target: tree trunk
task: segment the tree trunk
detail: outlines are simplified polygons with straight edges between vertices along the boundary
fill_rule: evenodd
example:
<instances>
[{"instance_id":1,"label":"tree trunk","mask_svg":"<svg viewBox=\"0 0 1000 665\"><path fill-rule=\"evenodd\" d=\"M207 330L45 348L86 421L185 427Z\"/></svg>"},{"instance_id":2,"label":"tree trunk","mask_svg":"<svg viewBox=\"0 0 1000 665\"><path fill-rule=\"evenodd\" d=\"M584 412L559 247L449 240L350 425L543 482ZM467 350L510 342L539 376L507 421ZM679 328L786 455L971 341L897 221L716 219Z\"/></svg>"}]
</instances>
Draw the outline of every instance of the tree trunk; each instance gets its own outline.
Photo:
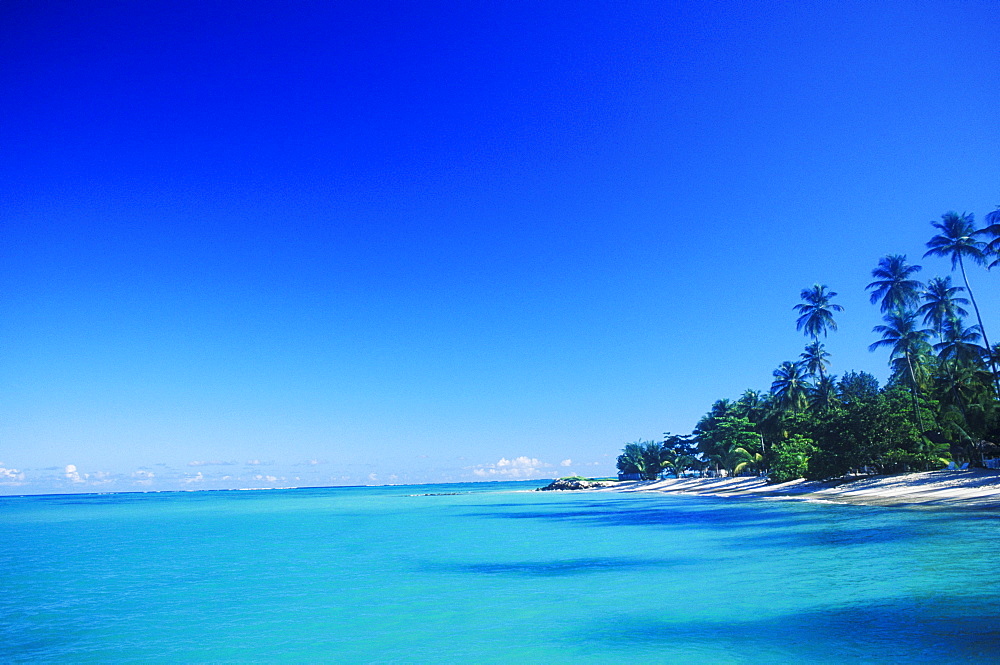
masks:
<instances>
[{"instance_id":1,"label":"tree trunk","mask_svg":"<svg viewBox=\"0 0 1000 665\"><path fill-rule=\"evenodd\" d=\"M997 367L993 357L992 348L989 342L982 320L979 308L968 280L961 254L958 254L959 265L962 273L963 279L970 297L971 302L974 308L986 348L987 352L987 356L992 370L994 385L998 395L1000 395L1000 380L998 377Z\"/></svg>"},{"instance_id":2,"label":"tree trunk","mask_svg":"<svg viewBox=\"0 0 1000 665\"><path fill-rule=\"evenodd\" d=\"M818 365L821 383L824 378L824 374L822 364L822 357L820 356L818 361ZM818 336L814 337L814 341L818 346Z\"/></svg>"}]
</instances>

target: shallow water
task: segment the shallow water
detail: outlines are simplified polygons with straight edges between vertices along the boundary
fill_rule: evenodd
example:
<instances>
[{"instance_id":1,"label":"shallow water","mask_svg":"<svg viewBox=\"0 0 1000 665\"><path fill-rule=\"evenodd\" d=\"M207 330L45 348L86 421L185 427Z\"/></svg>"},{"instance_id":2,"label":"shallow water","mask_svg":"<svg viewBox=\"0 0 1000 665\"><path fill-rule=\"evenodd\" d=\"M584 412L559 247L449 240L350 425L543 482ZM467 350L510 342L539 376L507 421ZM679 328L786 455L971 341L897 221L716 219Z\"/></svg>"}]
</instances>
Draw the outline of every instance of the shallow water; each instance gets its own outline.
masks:
<instances>
[{"instance_id":1,"label":"shallow water","mask_svg":"<svg viewBox=\"0 0 1000 665\"><path fill-rule=\"evenodd\" d=\"M336 661L341 662L711 662L716 663L831 662L996 662L1000 657L1000 580L995 559L1000 547L1000 513L985 511L927 511L797 502L635 494L513 492L541 482L400 487L26 497L0 497L0 641L0 660L18 662Z\"/></svg>"}]
</instances>

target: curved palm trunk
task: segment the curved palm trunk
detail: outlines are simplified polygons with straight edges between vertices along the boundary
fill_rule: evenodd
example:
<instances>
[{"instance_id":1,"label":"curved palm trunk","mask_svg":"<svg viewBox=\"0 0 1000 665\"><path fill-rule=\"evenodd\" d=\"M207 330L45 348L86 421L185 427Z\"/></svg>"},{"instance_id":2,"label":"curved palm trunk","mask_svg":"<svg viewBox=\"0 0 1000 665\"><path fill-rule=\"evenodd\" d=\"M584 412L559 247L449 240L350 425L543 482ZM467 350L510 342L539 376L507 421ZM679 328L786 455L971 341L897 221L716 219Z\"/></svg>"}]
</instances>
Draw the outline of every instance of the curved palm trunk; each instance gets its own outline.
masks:
<instances>
[{"instance_id":1,"label":"curved palm trunk","mask_svg":"<svg viewBox=\"0 0 1000 665\"><path fill-rule=\"evenodd\" d=\"M961 254L957 256L965 285L970 297L971 302L974 308L981 332L983 336L983 340L987 350L987 354L992 372L994 382L994 386L999 396L1000 394L1000 379L998 379L998 375L996 363L993 357L992 348L989 342L982 320L979 308L968 280Z\"/></svg>"}]
</instances>

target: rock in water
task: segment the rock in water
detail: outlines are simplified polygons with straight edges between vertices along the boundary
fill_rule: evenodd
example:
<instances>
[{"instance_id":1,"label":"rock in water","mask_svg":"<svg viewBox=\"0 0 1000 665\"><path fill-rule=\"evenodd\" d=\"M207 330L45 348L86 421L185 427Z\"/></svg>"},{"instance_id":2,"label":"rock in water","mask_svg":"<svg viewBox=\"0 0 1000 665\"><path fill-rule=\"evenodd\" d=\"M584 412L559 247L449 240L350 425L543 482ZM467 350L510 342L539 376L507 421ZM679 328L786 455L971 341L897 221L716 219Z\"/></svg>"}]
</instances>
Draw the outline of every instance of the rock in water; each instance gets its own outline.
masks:
<instances>
[{"instance_id":1,"label":"rock in water","mask_svg":"<svg viewBox=\"0 0 1000 665\"><path fill-rule=\"evenodd\" d=\"M578 490L598 488L607 486L604 482L590 481L579 479L562 478L554 480L548 485L537 490L538 491L565 490Z\"/></svg>"}]
</instances>

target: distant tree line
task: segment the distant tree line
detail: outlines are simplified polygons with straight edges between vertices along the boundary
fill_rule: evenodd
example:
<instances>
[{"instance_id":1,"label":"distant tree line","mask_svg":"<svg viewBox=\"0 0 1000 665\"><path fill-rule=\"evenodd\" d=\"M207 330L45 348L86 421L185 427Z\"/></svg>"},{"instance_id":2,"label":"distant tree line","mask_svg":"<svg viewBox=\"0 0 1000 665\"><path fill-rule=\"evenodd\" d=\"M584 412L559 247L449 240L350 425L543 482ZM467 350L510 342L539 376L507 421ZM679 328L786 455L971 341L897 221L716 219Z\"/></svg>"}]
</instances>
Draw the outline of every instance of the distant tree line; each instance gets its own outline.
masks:
<instances>
[{"instance_id":1,"label":"distant tree line","mask_svg":"<svg viewBox=\"0 0 1000 665\"><path fill-rule=\"evenodd\" d=\"M963 285L953 285L951 275L934 277L925 283L915 278L922 266L909 264L905 255L889 255L880 259L867 286L872 304L878 306L883 322L872 329L879 337L868 347L872 351L888 348L891 373L885 387L867 372L850 371L838 376L830 373L830 354L821 340L837 329L835 314L844 309L833 301L839 295L820 283L802 290L796 324L810 340L797 360L784 362L774 371L770 391L747 390L735 400L722 399L715 402L690 435L665 434L663 442L643 441L627 444L618 459L619 472L646 478L708 471L767 476L771 482L784 482L798 478L827 479L851 473L890 473L941 468L952 462L980 465L986 458L1000 456L1000 372L1000 345L990 345L966 270L967 266L1000 266L1000 208L986 215L986 226L977 230L973 215L950 212L931 223L938 233L928 241L925 255L950 258L952 272L959 271ZM976 320L967 325L970 307Z\"/></svg>"}]
</instances>

